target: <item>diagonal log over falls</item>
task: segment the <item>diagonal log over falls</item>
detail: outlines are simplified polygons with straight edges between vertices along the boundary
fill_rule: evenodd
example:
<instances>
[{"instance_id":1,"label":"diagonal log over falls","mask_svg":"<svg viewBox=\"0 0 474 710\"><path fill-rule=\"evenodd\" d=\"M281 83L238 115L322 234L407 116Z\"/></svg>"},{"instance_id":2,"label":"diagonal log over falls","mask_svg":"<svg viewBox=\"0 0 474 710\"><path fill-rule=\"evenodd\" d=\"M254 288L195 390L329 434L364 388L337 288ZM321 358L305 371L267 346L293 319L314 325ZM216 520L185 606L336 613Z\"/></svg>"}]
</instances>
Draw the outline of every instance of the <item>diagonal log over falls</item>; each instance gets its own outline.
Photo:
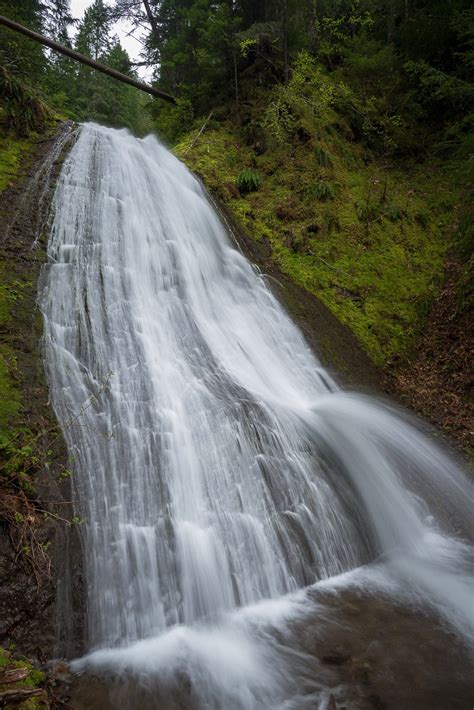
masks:
<instances>
[{"instance_id":1,"label":"diagonal log over falls","mask_svg":"<svg viewBox=\"0 0 474 710\"><path fill-rule=\"evenodd\" d=\"M324 628L349 628L348 612L330 600L354 596L356 611L369 597L392 608L422 610L426 617L419 625L429 639L434 626L467 652L473 646L471 485L455 463L389 404L341 390L312 352L300 332L270 292L261 274L236 249L195 177L152 136L141 141L124 132L86 124L63 166L54 198L54 217L40 298L45 324L46 366L53 404L74 461L74 483L77 514L81 517L87 584L88 655L73 664L73 670L121 677L121 707L326 708L337 685L337 703L350 698L353 708L368 707L332 669L350 663L345 649L327 649L319 656L301 629L319 624L322 639Z\"/></svg>"}]
</instances>

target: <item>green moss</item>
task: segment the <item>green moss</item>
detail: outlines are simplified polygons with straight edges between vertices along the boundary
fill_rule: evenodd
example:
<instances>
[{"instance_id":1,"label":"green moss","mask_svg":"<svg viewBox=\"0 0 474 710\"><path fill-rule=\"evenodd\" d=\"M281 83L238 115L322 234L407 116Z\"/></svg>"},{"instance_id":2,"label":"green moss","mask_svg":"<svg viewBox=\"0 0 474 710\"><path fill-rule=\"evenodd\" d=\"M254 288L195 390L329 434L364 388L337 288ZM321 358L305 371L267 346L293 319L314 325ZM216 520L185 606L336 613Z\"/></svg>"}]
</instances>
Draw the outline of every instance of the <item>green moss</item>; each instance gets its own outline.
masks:
<instances>
[{"instance_id":1,"label":"green moss","mask_svg":"<svg viewBox=\"0 0 474 710\"><path fill-rule=\"evenodd\" d=\"M18 388L14 384L11 377L11 373L15 366L15 359L12 351L3 344L0 348L0 447L10 438L9 433L10 427L19 411L21 400Z\"/></svg>"},{"instance_id":2,"label":"green moss","mask_svg":"<svg viewBox=\"0 0 474 710\"><path fill-rule=\"evenodd\" d=\"M33 136L26 138L18 138L8 134L0 137L0 194L4 191L6 187L14 181L19 171L20 166L28 155L29 156L33 147Z\"/></svg>"},{"instance_id":3,"label":"green moss","mask_svg":"<svg viewBox=\"0 0 474 710\"><path fill-rule=\"evenodd\" d=\"M325 137L318 139L318 156L331 155L330 161L317 158L312 139L305 145L280 144L258 156L241 142L230 124L212 126L191 149L192 134L185 136L175 151L202 178L209 189L225 202L249 236L257 240L265 237L271 245L273 259L295 282L320 298L341 321L351 328L374 361L382 364L395 355L403 356L412 348L443 275L444 258L450 243L446 231L455 197L447 187L445 177L433 166L384 170L360 146L347 140L336 131L323 132L320 118L311 124L305 116L305 131ZM263 176L260 190L243 197L231 188L238 174L250 164ZM331 193L323 200L315 192L314 185L331 185Z\"/></svg>"},{"instance_id":4,"label":"green moss","mask_svg":"<svg viewBox=\"0 0 474 710\"><path fill-rule=\"evenodd\" d=\"M26 278L18 279L13 276L13 272L8 263L0 263L0 327L4 335L0 347L0 448L5 449L12 441L15 427L18 423L18 418L21 408L21 398L15 353L8 343L15 332L15 309L24 298L24 292L27 287L31 286L31 282ZM25 138L19 138L10 133L0 133L0 193L18 178L20 170L27 168L33 154L37 136L34 132Z\"/></svg>"},{"instance_id":5,"label":"green moss","mask_svg":"<svg viewBox=\"0 0 474 710\"><path fill-rule=\"evenodd\" d=\"M18 382L17 364L15 354L11 347L7 345L5 341L0 345L0 447L5 448L11 440L13 431L21 406L21 397ZM26 284L9 275L5 266L0 264L0 326L4 333L13 332L15 327L13 309L23 298L23 291Z\"/></svg>"},{"instance_id":6,"label":"green moss","mask_svg":"<svg viewBox=\"0 0 474 710\"><path fill-rule=\"evenodd\" d=\"M10 683L3 685L0 684L0 691L4 690L23 689L32 689L41 688L46 679L46 675L38 669L24 657L15 658L12 653L0 647L0 667L1 671L20 669L24 669L28 672L25 678L14 683ZM45 701L45 698L40 696L30 698L15 706L23 710L39 710L48 706Z\"/></svg>"}]
</instances>

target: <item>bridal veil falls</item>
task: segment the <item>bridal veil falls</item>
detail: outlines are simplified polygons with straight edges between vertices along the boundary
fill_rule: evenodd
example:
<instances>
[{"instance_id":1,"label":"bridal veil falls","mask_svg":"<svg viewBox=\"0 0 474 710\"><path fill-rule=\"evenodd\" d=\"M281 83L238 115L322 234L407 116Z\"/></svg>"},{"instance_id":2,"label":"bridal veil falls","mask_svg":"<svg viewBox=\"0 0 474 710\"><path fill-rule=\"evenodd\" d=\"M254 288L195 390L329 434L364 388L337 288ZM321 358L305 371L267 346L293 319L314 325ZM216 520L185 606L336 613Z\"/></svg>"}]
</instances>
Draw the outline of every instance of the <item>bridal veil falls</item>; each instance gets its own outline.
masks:
<instances>
[{"instance_id":1,"label":"bridal veil falls","mask_svg":"<svg viewBox=\"0 0 474 710\"><path fill-rule=\"evenodd\" d=\"M54 198L52 228L40 295L45 324L45 361L53 405L66 439L72 462L72 486L82 534L87 600L87 655L73 663L73 670L133 677L144 694L129 707L159 707L157 687L186 687L189 707L222 709L325 708L329 696L324 677L292 640L292 629L306 617L318 618L315 590L356 586L370 592L396 597L439 620L469 648L474 645L474 611L472 579L472 488L455 462L390 405L341 389L318 361L259 273L240 253L194 175L153 137L138 139L125 132L86 123L64 163Z\"/></svg>"}]
</instances>

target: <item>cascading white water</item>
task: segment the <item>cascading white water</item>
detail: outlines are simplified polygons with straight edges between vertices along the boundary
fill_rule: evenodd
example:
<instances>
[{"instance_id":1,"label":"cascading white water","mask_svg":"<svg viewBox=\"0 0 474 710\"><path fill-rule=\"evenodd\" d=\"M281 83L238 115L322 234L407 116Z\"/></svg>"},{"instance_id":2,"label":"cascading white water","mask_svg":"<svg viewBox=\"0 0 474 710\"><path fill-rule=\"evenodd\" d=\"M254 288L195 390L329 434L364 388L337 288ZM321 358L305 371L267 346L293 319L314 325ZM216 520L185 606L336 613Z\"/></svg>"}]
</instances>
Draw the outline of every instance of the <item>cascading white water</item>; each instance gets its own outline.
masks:
<instances>
[{"instance_id":1,"label":"cascading white water","mask_svg":"<svg viewBox=\"0 0 474 710\"><path fill-rule=\"evenodd\" d=\"M340 390L318 362L261 277L233 245L195 177L152 136L140 141L126 132L86 124L64 164L54 199L54 218L41 299L45 322L46 365L53 403L74 461L74 488L83 527L88 598L88 620L90 649L127 646L154 637L173 638L159 656L177 640L175 624L214 624L217 616L265 599L273 599L378 559L387 575L400 580L439 611L458 631L473 639L468 539L470 486L454 463L388 406ZM272 673L265 696L252 693L239 676L239 696L224 694L215 707L269 707L282 689ZM234 651L242 642L249 667L234 669L235 673L256 673L248 645L240 630L232 638ZM214 628L213 643L222 650L226 632ZM188 638L187 657L203 643ZM211 682L231 682L223 676Z\"/></svg>"}]
</instances>

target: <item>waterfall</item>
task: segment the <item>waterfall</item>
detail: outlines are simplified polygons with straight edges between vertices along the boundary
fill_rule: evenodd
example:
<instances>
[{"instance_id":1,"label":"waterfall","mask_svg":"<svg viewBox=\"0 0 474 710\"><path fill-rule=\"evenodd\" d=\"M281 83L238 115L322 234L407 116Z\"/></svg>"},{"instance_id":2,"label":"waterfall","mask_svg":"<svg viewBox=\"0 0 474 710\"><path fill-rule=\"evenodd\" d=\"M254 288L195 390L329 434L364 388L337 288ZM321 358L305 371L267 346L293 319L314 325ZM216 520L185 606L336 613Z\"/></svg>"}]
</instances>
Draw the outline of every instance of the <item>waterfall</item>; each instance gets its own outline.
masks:
<instances>
[{"instance_id":1,"label":"waterfall","mask_svg":"<svg viewBox=\"0 0 474 710\"><path fill-rule=\"evenodd\" d=\"M236 249L196 178L152 136L139 140L128 133L86 123L64 164L54 198L54 215L40 300L45 322L45 360L52 401L73 461L73 489L83 537L87 596L89 662L114 666L134 654L147 669L197 663L211 674L198 692L202 707L275 708L282 697L283 671L272 668L276 651L248 636L244 623L256 628L264 618L304 607L304 589L361 574L369 587L371 568L432 609L468 643L473 641L471 518L469 500L473 490L455 463L389 404L341 390L317 360L300 333L269 290L260 272ZM220 683L223 696L214 695Z\"/></svg>"}]
</instances>

